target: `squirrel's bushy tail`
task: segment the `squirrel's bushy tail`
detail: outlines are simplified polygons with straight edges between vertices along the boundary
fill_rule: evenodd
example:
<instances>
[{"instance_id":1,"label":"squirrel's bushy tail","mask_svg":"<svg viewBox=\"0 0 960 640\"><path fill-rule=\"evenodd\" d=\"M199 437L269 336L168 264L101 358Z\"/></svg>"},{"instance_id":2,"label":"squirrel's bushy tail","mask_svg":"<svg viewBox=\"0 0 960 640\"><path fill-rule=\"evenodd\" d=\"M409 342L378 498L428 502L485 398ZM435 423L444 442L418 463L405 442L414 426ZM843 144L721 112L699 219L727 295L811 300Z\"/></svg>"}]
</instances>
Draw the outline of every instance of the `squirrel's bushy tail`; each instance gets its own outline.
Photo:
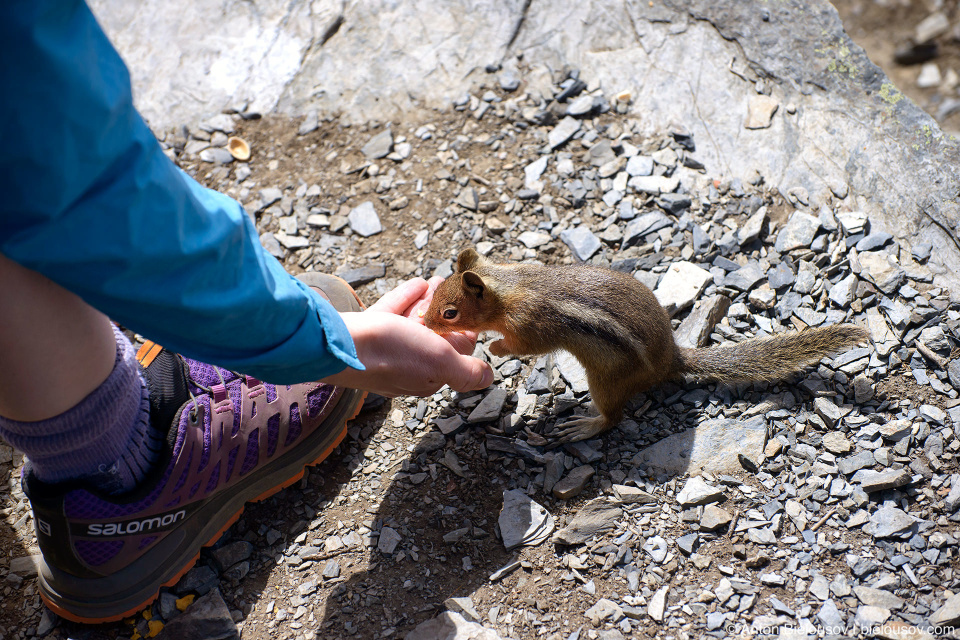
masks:
<instances>
[{"instance_id":1,"label":"squirrel's bushy tail","mask_svg":"<svg viewBox=\"0 0 960 640\"><path fill-rule=\"evenodd\" d=\"M692 375L702 379L711 379L723 381L772 381L781 379L810 365L819 362L823 357L868 340L868 331L855 325L845 324L809 329L803 331L746 341L733 345L699 349L679 349L678 373Z\"/></svg>"}]
</instances>

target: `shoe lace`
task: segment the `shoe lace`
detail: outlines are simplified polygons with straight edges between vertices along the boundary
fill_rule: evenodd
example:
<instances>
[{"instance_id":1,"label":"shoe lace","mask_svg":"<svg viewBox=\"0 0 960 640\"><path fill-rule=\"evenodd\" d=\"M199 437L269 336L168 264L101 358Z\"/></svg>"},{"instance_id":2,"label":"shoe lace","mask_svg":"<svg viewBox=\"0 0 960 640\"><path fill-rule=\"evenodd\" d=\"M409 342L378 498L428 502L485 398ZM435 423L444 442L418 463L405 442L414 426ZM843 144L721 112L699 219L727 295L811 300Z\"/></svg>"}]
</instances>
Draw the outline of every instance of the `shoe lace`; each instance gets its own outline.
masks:
<instances>
[{"instance_id":1,"label":"shoe lace","mask_svg":"<svg viewBox=\"0 0 960 640\"><path fill-rule=\"evenodd\" d=\"M183 358L179 357L179 359L185 378L189 384L187 384L187 390L191 399L192 405L189 411L189 417L192 423L196 423L199 416L199 407L198 400L192 389L191 384L206 393L212 393L212 388L204 385L200 383L192 377L189 366ZM221 384L225 387L226 383L219 366L212 366L217 375ZM238 377L240 377L240 374L231 370L226 370Z\"/></svg>"}]
</instances>

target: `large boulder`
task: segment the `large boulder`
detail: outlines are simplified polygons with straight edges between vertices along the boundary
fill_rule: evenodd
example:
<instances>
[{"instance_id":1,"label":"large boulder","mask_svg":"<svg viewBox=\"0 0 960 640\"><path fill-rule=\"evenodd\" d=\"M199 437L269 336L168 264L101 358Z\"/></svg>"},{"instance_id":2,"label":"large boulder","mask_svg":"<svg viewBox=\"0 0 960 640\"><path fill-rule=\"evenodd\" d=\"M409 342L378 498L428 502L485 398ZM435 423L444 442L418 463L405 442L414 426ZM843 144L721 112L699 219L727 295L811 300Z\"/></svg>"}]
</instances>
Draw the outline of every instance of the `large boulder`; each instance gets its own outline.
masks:
<instances>
[{"instance_id":1,"label":"large boulder","mask_svg":"<svg viewBox=\"0 0 960 640\"><path fill-rule=\"evenodd\" d=\"M905 248L932 240L935 248L929 265L940 283L959 292L960 253L956 237L960 216L957 142L943 135L934 120L901 94L845 33L835 10L826 0L700 0L628 1L590 0L568 4L523 0L434 0L290 3L280 0L143 0L90 0L95 11L131 68L138 105L156 129L194 122L228 107L300 115L312 110L353 120L390 120L421 109L447 105L477 83L488 64L499 64L525 81L519 91L550 93L551 69L575 68L610 95L627 89L632 93L631 110L649 132L680 126L695 135L696 153L710 176L764 180L801 207L816 212L819 203L834 197L871 216L875 229L893 233Z\"/></svg>"}]
</instances>

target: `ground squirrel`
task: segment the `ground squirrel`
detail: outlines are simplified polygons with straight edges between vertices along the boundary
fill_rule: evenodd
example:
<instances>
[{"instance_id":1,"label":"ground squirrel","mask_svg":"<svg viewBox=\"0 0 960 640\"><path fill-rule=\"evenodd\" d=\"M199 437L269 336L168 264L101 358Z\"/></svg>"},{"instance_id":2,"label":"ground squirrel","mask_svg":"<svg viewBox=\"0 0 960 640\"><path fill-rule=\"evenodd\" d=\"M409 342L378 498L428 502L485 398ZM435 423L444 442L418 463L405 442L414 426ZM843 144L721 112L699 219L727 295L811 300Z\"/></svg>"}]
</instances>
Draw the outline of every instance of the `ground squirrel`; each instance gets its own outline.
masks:
<instances>
[{"instance_id":1,"label":"ground squirrel","mask_svg":"<svg viewBox=\"0 0 960 640\"><path fill-rule=\"evenodd\" d=\"M629 274L589 265L547 266L528 264L496 264L480 256L474 249L465 249L458 257L457 272L440 284L424 317L426 326L440 333L495 330L504 336L490 345L490 352L497 356L542 354L564 349L573 354L586 370L590 393L599 416L577 418L558 426L558 442L571 442L586 439L607 431L621 420L623 409L632 396L658 384L688 374L703 380L736 381L778 380L828 355L867 340L867 331L853 324L836 325L741 342L734 345L699 349L680 348L675 344L669 317L652 292Z\"/></svg>"}]
</instances>

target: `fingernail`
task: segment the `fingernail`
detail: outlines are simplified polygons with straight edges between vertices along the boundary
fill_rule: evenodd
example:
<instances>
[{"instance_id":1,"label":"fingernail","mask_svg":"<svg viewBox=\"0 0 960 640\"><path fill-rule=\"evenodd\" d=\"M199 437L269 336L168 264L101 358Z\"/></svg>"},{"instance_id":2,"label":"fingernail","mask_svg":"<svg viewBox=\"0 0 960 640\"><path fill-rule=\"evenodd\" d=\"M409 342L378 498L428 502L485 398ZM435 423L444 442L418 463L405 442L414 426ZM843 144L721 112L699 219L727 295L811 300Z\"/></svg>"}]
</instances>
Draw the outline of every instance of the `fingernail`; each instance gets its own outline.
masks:
<instances>
[{"instance_id":1,"label":"fingernail","mask_svg":"<svg viewBox=\"0 0 960 640\"><path fill-rule=\"evenodd\" d=\"M492 368L486 365L483 370L483 374L481 380L481 384L480 389L487 388L493 383L494 375Z\"/></svg>"}]
</instances>

